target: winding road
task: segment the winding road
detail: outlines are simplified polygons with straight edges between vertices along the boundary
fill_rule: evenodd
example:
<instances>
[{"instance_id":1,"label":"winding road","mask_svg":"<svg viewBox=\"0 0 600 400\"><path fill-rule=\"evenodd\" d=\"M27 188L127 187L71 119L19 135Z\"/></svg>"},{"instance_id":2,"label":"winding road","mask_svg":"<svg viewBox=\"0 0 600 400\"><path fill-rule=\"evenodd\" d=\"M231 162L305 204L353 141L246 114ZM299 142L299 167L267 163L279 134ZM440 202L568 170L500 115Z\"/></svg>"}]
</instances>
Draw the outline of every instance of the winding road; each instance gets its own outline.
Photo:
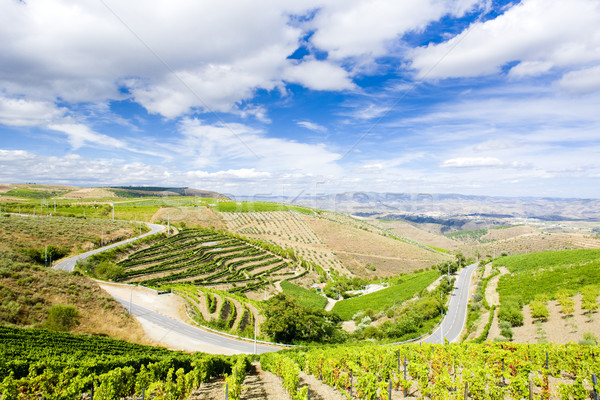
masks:
<instances>
[{"instance_id":1,"label":"winding road","mask_svg":"<svg viewBox=\"0 0 600 400\"><path fill-rule=\"evenodd\" d=\"M469 297L469 288L472 275L477 266L476 263L468 266L461 270L457 278L451 294L451 298L445 318L435 331L429 336L421 341L428 343L444 343L444 338L450 342L454 342L458 340L466 322L467 308Z\"/></svg>"},{"instance_id":2,"label":"winding road","mask_svg":"<svg viewBox=\"0 0 600 400\"><path fill-rule=\"evenodd\" d=\"M266 352L277 351L283 349L280 347L269 346L258 343L256 345L252 342L245 341L209 332L164 315L134 303L130 304L128 300L113 296L116 300L124 306L134 317L144 319L169 331L175 332L200 343L200 347L203 343L213 347L228 349L228 353L254 353L261 354Z\"/></svg>"},{"instance_id":3,"label":"winding road","mask_svg":"<svg viewBox=\"0 0 600 400\"><path fill-rule=\"evenodd\" d=\"M121 245L136 241L140 239L153 234L158 233L166 229L163 225L147 223L146 224L151 230L143 235L132 238L119 242L115 243L102 247L68 258L57 263L54 267L54 269L61 269L69 272L73 272L76 262L85 259L93 255L110 249Z\"/></svg>"},{"instance_id":4,"label":"winding road","mask_svg":"<svg viewBox=\"0 0 600 400\"><path fill-rule=\"evenodd\" d=\"M136 318L145 320L171 332L175 332L192 340L214 347L225 349L227 353L261 353L280 350L281 347L271 346L240 340L204 330L149 309L137 303L114 296L113 297L119 302ZM470 281L477 264L471 264L463 269L458 275L452 293L447 313L443 321L431 335L420 341L428 343L443 343L445 338L451 342L458 341L466 320ZM72 272L77 261L82 260L90 256L162 231L166 228L161 225L147 223L151 230L143 235L80 254L57 263L54 268Z\"/></svg>"}]
</instances>

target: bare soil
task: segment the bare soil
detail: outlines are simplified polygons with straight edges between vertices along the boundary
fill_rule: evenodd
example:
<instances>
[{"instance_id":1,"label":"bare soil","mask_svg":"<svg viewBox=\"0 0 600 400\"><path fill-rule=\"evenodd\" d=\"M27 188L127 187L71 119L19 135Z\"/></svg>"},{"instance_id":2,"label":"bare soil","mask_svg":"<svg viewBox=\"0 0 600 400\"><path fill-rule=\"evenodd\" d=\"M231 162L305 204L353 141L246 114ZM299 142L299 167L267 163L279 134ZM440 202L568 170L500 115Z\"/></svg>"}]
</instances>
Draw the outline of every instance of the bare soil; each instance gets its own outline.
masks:
<instances>
[{"instance_id":1,"label":"bare soil","mask_svg":"<svg viewBox=\"0 0 600 400\"><path fill-rule=\"evenodd\" d=\"M383 229L386 229L403 237L411 239L427 245L445 249L452 251L458 249L461 245L461 243L441 235L437 235L418 228L402 221L383 222L379 220L370 220L375 224Z\"/></svg>"},{"instance_id":2,"label":"bare soil","mask_svg":"<svg viewBox=\"0 0 600 400\"><path fill-rule=\"evenodd\" d=\"M499 299L499 295L497 291L497 288L499 280L503 275L510 273L510 271L505 267L499 267L500 272L501 273L490 279L486 288L485 295L487 301L490 306L496 305L500 305Z\"/></svg>"},{"instance_id":3,"label":"bare soil","mask_svg":"<svg viewBox=\"0 0 600 400\"><path fill-rule=\"evenodd\" d=\"M431 252L419 247L348 225L321 218L305 216L306 220L328 247L357 275L371 277L376 275L383 276L388 276L404 272L410 272L420 268L428 267L447 258L439 254ZM375 266L375 272L363 267L368 264Z\"/></svg>"},{"instance_id":4,"label":"bare soil","mask_svg":"<svg viewBox=\"0 0 600 400\"><path fill-rule=\"evenodd\" d=\"M559 343L563 344L571 342L577 342L583 339L583 334L587 332L591 332L598 336L598 332L600 332L600 317L597 311L586 315L581 307L581 295L578 294L573 297L575 304L575 311L572 316L566 316L560 312L561 308L557 301L549 301L547 304L549 316L546 322L537 322L532 319L529 306L523 307L524 322L523 326L513 328L514 336L513 340L518 343L535 343L541 340L545 340L552 343Z\"/></svg>"}]
</instances>

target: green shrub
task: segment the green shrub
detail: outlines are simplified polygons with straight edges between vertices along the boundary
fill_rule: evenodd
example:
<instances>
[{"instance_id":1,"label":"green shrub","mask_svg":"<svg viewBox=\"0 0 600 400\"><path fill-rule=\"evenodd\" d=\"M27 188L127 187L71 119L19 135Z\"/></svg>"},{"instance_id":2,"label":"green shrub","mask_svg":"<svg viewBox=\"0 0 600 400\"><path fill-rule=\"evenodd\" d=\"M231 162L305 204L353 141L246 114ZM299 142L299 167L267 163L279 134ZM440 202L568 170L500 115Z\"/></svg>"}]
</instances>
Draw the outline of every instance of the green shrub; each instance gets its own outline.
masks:
<instances>
[{"instance_id":1,"label":"green shrub","mask_svg":"<svg viewBox=\"0 0 600 400\"><path fill-rule=\"evenodd\" d=\"M536 300L531 303L530 304L531 314L532 318L541 320L546 321L549 315L549 312L545 303L544 303L540 301Z\"/></svg>"},{"instance_id":2,"label":"green shrub","mask_svg":"<svg viewBox=\"0 0 600 400\"><path fill-rule=\"evenodd\" d=\"M57 331L69 331L79 324L78 319L79 314L77 310L74 306L57 304L50 307L48 317L44 325L47 329Z\"/></svg>"}]
</instances>

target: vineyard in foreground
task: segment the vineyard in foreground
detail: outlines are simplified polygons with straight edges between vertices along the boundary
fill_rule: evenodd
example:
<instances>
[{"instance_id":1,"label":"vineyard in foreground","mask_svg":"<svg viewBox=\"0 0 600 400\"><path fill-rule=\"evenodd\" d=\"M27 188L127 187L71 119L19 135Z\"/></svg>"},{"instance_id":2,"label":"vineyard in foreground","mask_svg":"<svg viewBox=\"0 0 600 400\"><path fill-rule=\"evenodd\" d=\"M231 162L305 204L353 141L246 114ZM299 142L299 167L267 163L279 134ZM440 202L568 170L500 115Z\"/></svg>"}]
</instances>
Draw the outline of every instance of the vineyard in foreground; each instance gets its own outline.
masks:
<instances>
[{"instance_id":1,"label":"vineyard in foreground","mask_svg":"<svg viewBox=\"0 0 600 400\"><path fill-rule=\"evenodd\" d=\"M110 400L133 396L144 396L160 400L179 400L189 397L191 391L212 377L225 375L231 395L241 390L241 384L249 367L249 359L245 356L217 356L200 353L188 354L154 347L137 345L108 338L16 328L0 327L0 397L4 400L31 399L45 398L49 400L58 399L64 400L81 399L83 394L93 394L94 400Z\"/></svg>"},{"instance_id":2,"label":"vineyard in foreground","mask_svg":"<svg viewBox=\"0 0 600 400\"><path fill-rule=\"evenodd\" d=\"M456 344L444 345L414 344L399 346L373 346L325 348L268 353L261 356L262 367L281 377L284 385L294 399L307 399L307 389L299 387L298 375L303 371L314 376L350 398L380 400L405 398L434 399L590 399L598 386L592 383L592 374L600 373L600 350L598 346L562 345L521 345L505 343L486 343L482 344Z\"/></svg>"}]
</instances>

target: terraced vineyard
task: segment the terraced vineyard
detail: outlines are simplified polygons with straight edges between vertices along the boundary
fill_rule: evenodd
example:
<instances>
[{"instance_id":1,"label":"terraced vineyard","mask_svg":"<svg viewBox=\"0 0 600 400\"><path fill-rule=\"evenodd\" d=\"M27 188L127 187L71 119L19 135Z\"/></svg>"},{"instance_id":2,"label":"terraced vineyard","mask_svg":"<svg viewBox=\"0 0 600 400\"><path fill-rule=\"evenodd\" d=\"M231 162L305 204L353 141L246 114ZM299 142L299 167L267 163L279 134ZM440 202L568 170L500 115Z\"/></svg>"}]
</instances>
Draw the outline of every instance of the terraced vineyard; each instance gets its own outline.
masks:
<instances>
[{"instance_id":1,"label":"terraced vineyard","mask_svg":"<svg viewBox=\"0 0 600 400\"><path fill-rule=\"evenodd\" d=\"M258 241L253 241L229 234L203 229L185 229L173 236L155 239L117 263L124 271L118 280L130 283L134 282L153 287L159 287L173 284L186 283L228 291L242 293L259 289L269 283L297 277L306 271L299 265L293 252Z\"/></svg>"},{"instance_id":2,"label":"terraced vineyard","mask_svg":"<svg viewBox=\"0 0 600 400\"><path fill-rule=\"evenodd\" d=\"M254 337L255 330L260 338L260 325L264 319L260 313L258 304L247 299L241 296L212 289L188 285L178 285L173 288L175 293L179 294L186 302L186 310L189 316L198 324L234 334L250 338Z\"/></svg>"}]
</instances>

